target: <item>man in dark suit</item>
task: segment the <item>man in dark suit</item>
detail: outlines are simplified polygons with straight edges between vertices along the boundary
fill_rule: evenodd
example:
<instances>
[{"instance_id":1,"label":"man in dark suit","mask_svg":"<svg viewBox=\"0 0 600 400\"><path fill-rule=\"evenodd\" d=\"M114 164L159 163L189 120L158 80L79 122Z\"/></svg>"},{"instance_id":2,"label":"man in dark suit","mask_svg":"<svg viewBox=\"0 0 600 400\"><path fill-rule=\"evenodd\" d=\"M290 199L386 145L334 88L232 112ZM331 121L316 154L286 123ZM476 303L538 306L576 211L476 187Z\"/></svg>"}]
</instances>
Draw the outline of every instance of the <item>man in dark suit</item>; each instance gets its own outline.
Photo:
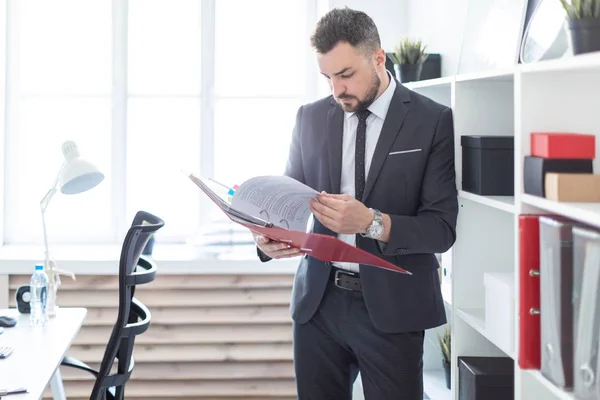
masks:
<instances>
[{"instance_id":1,"label":"man in dark suit","mask_svg":"<svg viewBox=\"0 0 600 400\"><path fill-rule=\"evenodd\" d=\"M366 14L346 8L332 10L320 20L311 39L321 72L330 84L332 96L302 106L298 111L285 174L321 192L311 206L315 219L313 232L332 235L413 272L407 275L369 266L322 262L284 244L271 241L262 236L255 236L261 260L302 256L295 278L291 306L293 321L295 366L299 400L345 400L351 398L352 386L359 370L367 400L408 400L423 399L422 362L424 330L442 325L446 320L435 254L445 252L454 244L458 208L455 176L453 119L451 109L405 88L385 70L386 54L381 47L377 27Z\"/></svg>"}]
</instances>

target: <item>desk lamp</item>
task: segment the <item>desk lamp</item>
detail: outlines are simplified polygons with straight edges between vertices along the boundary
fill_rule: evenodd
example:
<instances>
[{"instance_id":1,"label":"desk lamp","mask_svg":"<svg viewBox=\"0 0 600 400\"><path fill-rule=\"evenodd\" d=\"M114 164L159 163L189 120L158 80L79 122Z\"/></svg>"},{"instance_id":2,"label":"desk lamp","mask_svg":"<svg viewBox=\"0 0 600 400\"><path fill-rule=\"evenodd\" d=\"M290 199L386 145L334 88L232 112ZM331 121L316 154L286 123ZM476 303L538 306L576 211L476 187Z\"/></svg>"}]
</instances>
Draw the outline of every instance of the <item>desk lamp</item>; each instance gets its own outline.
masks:
<instances>
[{"instance_id":1,"label":"desk lamp","mask_svg":"<svg viewBox=\"0 0 600 400\"><path fill-rule=\"evenodd\" d=\"M60 285L60 274L68 275L75 280L75 275L71 272L58 269L55 263L50 256L49 252L45 219L45 213L47 206L59 187L61 192L68 195L81 193L91 189L98 185L104 179L104 175L100 172L96 166L85 160L81 159L76 143L72 141L65 141L62 146L62 151L65 159L57 175L53 185L40 202L42 217L44 245L45 247L45 260L44 269L48 277L49 282L47 302L47 311L50 318L56 316L56 299L58 286Z\"/></svg>"}]
</instances>

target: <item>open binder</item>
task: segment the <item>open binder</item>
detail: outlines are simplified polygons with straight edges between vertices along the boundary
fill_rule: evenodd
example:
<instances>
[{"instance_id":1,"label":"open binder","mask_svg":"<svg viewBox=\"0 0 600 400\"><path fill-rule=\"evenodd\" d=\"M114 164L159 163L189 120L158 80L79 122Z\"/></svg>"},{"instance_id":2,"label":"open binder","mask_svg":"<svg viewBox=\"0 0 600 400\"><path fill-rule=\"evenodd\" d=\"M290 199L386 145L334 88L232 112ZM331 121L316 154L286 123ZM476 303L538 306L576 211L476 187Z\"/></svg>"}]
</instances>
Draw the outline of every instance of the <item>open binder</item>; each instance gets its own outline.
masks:
<instances>
[{"instance_id":1,"label":"open binder","mask_svg":"<svg viewBox=\"0 0 600 400\"><path fill-rule=\"evenodd\" d=\"M304 253L325 262L348 262L362 264L410 275L410 272L368 252L358 248L329 235L287 229L276 226L272 223L234 208L216 193L199 177L191 173L186 173L191 180L233 221L255 232L270 238L275 241L286 243L290 246L299 249Z\"/></svg>"}]
</instances>

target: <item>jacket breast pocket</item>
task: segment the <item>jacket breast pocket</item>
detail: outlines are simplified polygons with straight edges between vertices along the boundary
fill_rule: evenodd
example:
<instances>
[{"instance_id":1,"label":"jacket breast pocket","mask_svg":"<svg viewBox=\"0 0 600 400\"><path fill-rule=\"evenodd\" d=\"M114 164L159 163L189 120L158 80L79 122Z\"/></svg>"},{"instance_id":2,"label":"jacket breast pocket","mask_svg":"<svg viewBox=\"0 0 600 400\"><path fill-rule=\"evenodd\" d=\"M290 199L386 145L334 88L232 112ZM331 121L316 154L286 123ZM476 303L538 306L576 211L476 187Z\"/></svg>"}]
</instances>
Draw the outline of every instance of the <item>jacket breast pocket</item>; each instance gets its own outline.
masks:
<instances>
[{"instance_id":1,"label":"jacket breast pocket","mask_svg":"<svg viewBox=\"0 0 600 400\"><path fill-rule=\"evenodd\" d=\"M389 157L392 156L398 156L405 155L413 153L418 153L422 152L422 149L420 148L413 148L415 149L399 150L395 151L391 151L388 155Z\"/></svg>"}]
</instances>

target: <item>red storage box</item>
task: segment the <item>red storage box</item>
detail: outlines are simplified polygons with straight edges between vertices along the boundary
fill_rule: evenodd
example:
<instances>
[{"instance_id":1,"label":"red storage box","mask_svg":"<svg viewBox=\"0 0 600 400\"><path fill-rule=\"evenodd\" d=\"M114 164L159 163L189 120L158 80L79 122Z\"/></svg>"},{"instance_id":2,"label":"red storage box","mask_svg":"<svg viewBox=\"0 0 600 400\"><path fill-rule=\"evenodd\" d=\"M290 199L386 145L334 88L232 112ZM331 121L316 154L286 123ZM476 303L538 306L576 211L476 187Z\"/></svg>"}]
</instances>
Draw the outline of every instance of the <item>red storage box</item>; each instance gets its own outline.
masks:
<instances>
[{"instance_id":1,"label":"red storage box","mask_svg":"<svg viewBox=\"0 0 600 400\"><path fill-rule=\"evenodd\" d=\"M555 133L531 132L530 139L531 155L537 157L559 159L595 159L595 136L590 134L566 133Z\"/></svg>"}]
</instances>

